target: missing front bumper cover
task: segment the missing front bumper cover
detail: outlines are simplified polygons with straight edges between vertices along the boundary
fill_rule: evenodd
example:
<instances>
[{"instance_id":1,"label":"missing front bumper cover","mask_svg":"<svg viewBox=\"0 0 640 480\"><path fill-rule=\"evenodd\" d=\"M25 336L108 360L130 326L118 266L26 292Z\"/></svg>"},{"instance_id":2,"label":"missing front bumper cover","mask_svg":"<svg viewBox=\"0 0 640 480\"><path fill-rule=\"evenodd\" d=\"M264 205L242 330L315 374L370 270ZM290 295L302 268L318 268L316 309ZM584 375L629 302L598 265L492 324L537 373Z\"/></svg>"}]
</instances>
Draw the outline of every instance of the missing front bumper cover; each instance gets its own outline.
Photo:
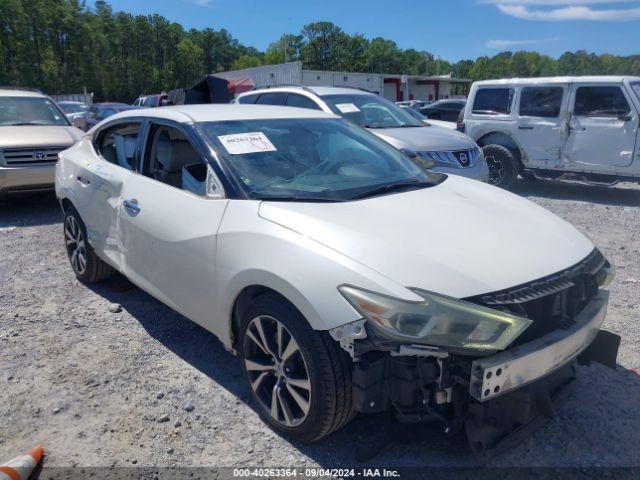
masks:
<instances>
[{"instance_id":1,"label":"missing front bumper cover","mask_svg":"<svg viewBox=\"0 0 640 480\"><path fill-rule=\"evenodd\" d=\"M605 317L608 295L608 291L600 291L598 295L590 302L576 318L576 323L566 330L556 330L538 339L491 356L473 361L472 365L469 394L481 403L525 386L552 373L568 363L589 346L597 336Z\"/></svg>"}]
</instances>

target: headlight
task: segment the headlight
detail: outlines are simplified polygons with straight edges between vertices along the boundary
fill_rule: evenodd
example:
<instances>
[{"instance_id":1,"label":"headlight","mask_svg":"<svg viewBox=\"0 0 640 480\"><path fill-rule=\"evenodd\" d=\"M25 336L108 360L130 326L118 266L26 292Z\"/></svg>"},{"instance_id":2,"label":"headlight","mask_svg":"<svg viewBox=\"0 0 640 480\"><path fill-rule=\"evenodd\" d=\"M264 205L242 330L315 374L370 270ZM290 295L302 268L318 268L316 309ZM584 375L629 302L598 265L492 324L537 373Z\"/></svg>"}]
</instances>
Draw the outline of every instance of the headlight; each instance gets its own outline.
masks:
<instances>
[{"instance_id":1,"label":"headlight","mask_svg":"<svg viewBox=\"0 0 640 480\"><path fill-rule=\"evenodd\" d=\"M425 300L413 302L403 300L349 286L339 286L340 292L380 335L392 340L447 347L481 350L503 350L533 322L529 319L444 296L417 289L412 290Z\"/></svg>"}]
</instances>

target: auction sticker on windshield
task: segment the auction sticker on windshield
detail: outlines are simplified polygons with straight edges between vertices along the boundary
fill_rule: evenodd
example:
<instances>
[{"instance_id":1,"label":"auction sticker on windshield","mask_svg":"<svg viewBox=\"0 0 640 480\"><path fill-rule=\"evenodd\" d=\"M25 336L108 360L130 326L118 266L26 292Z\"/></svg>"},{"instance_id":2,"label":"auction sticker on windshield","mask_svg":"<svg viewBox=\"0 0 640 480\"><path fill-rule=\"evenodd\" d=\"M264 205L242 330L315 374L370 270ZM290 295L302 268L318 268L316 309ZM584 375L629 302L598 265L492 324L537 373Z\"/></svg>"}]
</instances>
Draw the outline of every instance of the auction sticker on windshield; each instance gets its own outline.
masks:
<instances>
[{"instance_id":1,"label":"auction sticker on windshield","mask_svg":"<svg viewBox=\"0 0 640 480\"><path fill-rule=\"evenodd\" d=\"M220 141L229 154L235 155L240 154L255 153L273 151L277 150L263 132L249 132L248 133L234 134L218 136L219 141Z\"/></svg>"},{"instance_id":2,"label":"auction sticker on windshield","mask_svg":"<svg viewBox=\"0 0 640 480\"><path fill-rule=\"evenodd\" d=\"M341 104L336 104L336 108L338 108L339 109L341 113L350 113L359 112L360 110L355 104L351 103L339 103Z\"/></svg>"}]
</instances>

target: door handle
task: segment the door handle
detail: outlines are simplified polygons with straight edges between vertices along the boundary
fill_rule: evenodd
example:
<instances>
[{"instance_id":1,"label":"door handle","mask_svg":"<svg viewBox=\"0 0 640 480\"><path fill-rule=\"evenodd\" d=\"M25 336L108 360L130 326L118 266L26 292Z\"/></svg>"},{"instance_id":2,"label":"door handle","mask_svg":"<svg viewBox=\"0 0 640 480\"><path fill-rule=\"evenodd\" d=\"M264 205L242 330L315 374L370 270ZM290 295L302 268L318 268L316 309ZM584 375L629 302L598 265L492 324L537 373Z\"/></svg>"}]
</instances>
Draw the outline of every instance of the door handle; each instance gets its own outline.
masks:
<instances>
[{"instance_id":1,"label":"door handle","mask_svg":"<svg viewBox=\"0 0 640 480\"><path fill-rule=\"evenodd\" d=\"M90 184L90 180L84 178L80 176L77 176L76 180L83 185L85 185L85 186Z\"/></svg>"},{"instance_id":2,"label":"door handle","mask_svg":"<svg viewBox=\"0 0 640 480\"><path fill-rule=\"evenodd\" d=\"M139 214L141 209L136 199L132 199L130 200L124 200L123 205L125 210L130 216L134 217Z\"/></svg>"},{"instance_id":3,"label":"door handle","mask_svg":"<svg viewBox=\"0 0 640 480\"><path fill-rule=\"evenodd\" d=\"M528 125L519 125L518 128L520 130L533 130L534 128L534 126Z\"/></svg>"}]
</instances>

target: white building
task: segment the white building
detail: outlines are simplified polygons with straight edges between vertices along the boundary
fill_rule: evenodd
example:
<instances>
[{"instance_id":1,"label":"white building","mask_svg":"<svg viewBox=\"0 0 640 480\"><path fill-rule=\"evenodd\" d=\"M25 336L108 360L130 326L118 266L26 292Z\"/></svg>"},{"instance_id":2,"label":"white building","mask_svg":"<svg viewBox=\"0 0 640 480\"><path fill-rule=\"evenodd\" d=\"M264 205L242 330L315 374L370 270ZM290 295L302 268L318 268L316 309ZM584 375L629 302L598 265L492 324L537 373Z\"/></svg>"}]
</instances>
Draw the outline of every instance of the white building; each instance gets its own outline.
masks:
<instances>
[{"instance_id":1,"label":"white building","mask_svg":"<svg viewBox=\"0 0 640 480\"><path fill-rule=\"evenodd\" d=\"M230 81L237 81L248 77L256 88L263 88L288 85L309 86L333 86L361 88L382 95L391 101L410 100L434 100L450 98L453 84L463 85L463 90L466 96L472 80L455 78L450 75L428 76L323 71L313 70L304 70L300 61L288 63L262 66L214 74Z\"/></svg>"}]
</instances>

